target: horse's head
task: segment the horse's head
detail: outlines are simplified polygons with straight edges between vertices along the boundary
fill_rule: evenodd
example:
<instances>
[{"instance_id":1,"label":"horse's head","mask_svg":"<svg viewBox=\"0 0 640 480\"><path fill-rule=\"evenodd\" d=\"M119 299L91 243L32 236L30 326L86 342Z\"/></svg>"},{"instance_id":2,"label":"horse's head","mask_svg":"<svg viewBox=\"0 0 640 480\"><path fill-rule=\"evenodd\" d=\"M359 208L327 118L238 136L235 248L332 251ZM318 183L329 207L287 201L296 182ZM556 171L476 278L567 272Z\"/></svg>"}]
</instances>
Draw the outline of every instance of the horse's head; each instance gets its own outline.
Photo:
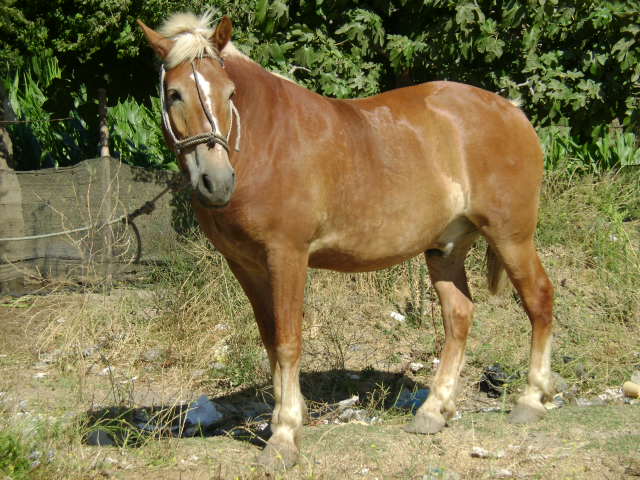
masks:
<instances>
[{"instance_id":1,"label":"horse's head","mask_svg":"<svg viewBox=\"0 0 640 480\"><path fill-rule=\"evenodd\" d=\"M179 14L168 20L159 33L137 20L148 41L163 62L161 77L160 93L163 107L163 121L165 138L178 155L181 168L188 176L201 204L208 207L223 207L228 203L235 188L235 173L229 158L229 139L237 112L231 100L235 87L227 74L220 53L230 39L232 30L231 22L228 17L224 17L214 31L208 28L209 16L199 18L188 14Z\"/></svg>"}]
</instances>

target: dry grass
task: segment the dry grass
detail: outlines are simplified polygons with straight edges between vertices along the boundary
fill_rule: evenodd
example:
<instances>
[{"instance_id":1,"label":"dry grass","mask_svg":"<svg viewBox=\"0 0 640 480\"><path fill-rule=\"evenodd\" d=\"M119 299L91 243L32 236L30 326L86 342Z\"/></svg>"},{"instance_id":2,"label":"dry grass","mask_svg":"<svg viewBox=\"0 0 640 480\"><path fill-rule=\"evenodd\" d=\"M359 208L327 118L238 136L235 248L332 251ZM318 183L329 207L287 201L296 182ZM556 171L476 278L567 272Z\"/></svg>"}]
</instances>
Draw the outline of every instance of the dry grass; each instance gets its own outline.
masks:
<instances>
[{"instance_id":1,"label":"dry grass","mask_svg":"<svg viewBox=\"0 0 640 480\"><path fill-rule=\"evenodd\" d=\"M44 462L29 474L36 478L97 478L105 471L119 470L127 478L145 478L163 470L170 479L193 467L191 478L215 478L215 465L225 465L220 478L260 478L246 460L255 447L228 438L217 440L214 446L193 440L143 438L140 449L103 450L82 445L88 427L77 420L78 414L97 407L179 406L203 393L213 397L237 394L269 398L267 365L249 304L222 258L198 235L176 247L166 263L155 270L151 284L74 292L63 291L3 302L0 313L5 330L0 342L0 400L3 410L0 426L29 451L51 449L57 452L49 464ZM304 325L303 391L317 411L355 392L364 396L365 405L385 420L381 426L362 427L376 440L354 440L364 436L357 426L319 427L309 432L305 445L306 455L318 455L301 466L293 478L348 478L367 468L385 478L408 478L426 473L426 466L412 464L412 458L393 447L395 441L408 452L424 451L428 461L463 474L462 479L489 476L493 466L474 476L478 466L467 459L468 436L456 454L453 431L436 438L403 437L397 427L399 413L383 408L401 388L427 385L443 339L438 307L420 258L385 271L352 276L313 270L308 279ZM574 388L577 395L591 395L621 384L640 363L640 291L637 287L640 268L640 188L637 177L607 177L574 181L551 175L544 191L539 237L542 258L556 288L556 326L553 366ZM459 405L464 412L477 409L477 384L485 367L497 362L524 378L528 361L529 325L517 299L511 294L490 298L486 290L481 245L472 252L467 265L477 307ZM355 446L340 467L326 463L345 444L342 439L353 437ZM215 457L211 451L241 457L240 467ZM478 432L464 421L453 428L457 435ZM414 375L406 368L410 361L420 361L428 367ZM24 437L24 418L35 425L36 434ZM546 467L531 465L524 469L547 478ZM492 422L470 415L489 429L482 438L489 442ZM392 310L407 316L402 323L389 315ZM366 442L383 442L384 448L371 448ZM395 467L387 466L390 454L398 461ZM513 394L522 380L510 387Z\"/></svg>"}]
</instances>

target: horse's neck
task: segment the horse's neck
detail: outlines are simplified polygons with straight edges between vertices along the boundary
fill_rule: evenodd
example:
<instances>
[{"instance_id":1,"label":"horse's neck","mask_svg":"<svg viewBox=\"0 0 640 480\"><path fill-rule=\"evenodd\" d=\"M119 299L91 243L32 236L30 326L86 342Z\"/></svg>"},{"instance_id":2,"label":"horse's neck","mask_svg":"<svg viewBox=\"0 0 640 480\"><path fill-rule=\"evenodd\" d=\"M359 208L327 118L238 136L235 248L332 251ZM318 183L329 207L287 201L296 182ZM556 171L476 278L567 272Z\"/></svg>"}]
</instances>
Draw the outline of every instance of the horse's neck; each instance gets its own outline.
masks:
<instances>
[{"instance_id":1,"label":"horse's neck","mask_svg":"<svg viewBox=\"0 0 640 480\"><path fill-rule=\"evenodd\" d=\"M263 110L272 107L274 95L279 87L279 82L284 81L270 73L254 62L246 58L241 57L229 59L226 63L228 64L227 71L236 88L236 102L238 107L244 110L253 109Z\"/></svg>"},{"instance_id":2,"label":"horse's neck","mask_svg":"<svg viewBox=\"0 0 640 480\"><path fill-rule=\"evenodd\" d=\"M337 104L336 100L321 96L289 80L269 72L253 61L243 57L226 60L228 74L237 89L234 101L239 111L242 124L243 138L262 138L274 145L284 139L290 147L292 142L299 141L306 143L307 125L309 117L324 118L329 109L333 110ZM325 129L330 127L336 130L343 130L352 126L349 122L337 124L341 117L333 114L331 125L323 124ZM270 157L262 155L253 156L251 150L244 150L251 158L254 165L260 158L267 161L274 160Z\"/></svg>"},{"instance_id":3,"label":"horse's neck","mask_svg":"<svg viewBox=\"0 0 640 480\"><path fill-rule=\"evenodd\" d=\"M227 71L236 88L236 97L234 101L240 110L241 116L245 111L249 117L265 120L263 116L283 114L288 117L296 112L291 112L290 104L282 101L284 95L301 101L313 103L317 101L322 102L325 98L299 85L293 81L272 73L268 71L247 57L230 57L226 62L228 66ZM281 112L280 109L286 109L286 112Z\"/></svg>"}]
</instances>

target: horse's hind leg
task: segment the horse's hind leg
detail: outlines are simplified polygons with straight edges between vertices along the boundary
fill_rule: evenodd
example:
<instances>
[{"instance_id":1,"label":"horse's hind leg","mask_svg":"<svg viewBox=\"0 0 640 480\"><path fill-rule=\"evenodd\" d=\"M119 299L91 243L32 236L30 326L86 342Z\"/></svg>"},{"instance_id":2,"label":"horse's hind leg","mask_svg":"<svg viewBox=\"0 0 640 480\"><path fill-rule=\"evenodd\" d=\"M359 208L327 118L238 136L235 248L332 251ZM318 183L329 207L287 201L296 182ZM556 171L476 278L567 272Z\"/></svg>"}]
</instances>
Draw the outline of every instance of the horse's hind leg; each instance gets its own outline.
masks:
<instances>
[{"instance_id":1,"label":"horse's hind leg","mask_svg":"<svg viewBox=\"0 0 640 480\"><path fill-rule=\"evenodd\" d=\"M460 371L463 365L467 336L471 325L474 308L468 286L464 264L465 258L473 239L469 238L446 256L428 252L426 256L430 276L440 300L445 332L445 343L439 366L431 386L431 391L426 401L417 412L412 423L405 428L408 432L429 434L438 432L445 426L446 420L455 414L455 403L456 389Z\"/></svg>"},{"instance_id":2,"label":"horse's hind leg","mask_svg":"<svg viewBox=\"0 0 640 480\"><path fill-rule=\"evenodd\" d=\"M521 242L510 242L496 243L492 246L498 253L512 282L517 290L523 302L524 307L532 326L531 348L530 355L530 368L528 378L528 385L510 415L509 421L513 423L526 423L539 419L546 411L542 402L553 394L551 378L550 361L553 296L553 287L540 261L532 239L528 239Z\"/></svg>"}]
</instances>

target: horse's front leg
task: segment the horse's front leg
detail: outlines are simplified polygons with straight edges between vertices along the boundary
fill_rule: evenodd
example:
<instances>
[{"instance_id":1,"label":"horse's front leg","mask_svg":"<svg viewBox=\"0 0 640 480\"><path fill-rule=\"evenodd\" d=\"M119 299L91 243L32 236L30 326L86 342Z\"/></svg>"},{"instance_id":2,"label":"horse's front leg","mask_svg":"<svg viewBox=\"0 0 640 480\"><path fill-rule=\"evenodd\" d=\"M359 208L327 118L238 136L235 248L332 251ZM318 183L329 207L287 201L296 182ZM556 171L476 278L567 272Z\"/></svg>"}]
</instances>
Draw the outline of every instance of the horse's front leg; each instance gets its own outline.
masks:
<instances>
[{"instance_id":1,"label":"horse's front leg","mask_svg":"<svg viewBox=\"0 0 640 480\"><path fill-rule=\"evenodd\" d=\"M267 255L267 264L264 269L246 270L230 262L230 266L246 292L252 304L263 342L269 356L273 378L275 403L271 426L272 435L259 459L259 463L271 469L289 468L297 462L300 447L302 423L306 414L306 406L300 391L299 379L301 348L301 328L308 257L307 252L298 252L289 248L271 249Z\"/></svg>"},{"instance_id":2,"label":"horse's front leg","mask_svg":"<svg viewBox=\"0 0 640 480\"><path fill-rule=\"evenodd\" d=\"M271 354L275 399L275 406L271 424L272 436L260 457L259 462L268 467L289 468L297 462L301 440L302 423L305 413L304 400L301 394L299 380L301 349L301 328L308 259L308 252L297 252L289 248L281 247L268 252L267 266L272 307L273 323L271 331L266 334L265 346Z\"/></svg>"}]
</instances>

